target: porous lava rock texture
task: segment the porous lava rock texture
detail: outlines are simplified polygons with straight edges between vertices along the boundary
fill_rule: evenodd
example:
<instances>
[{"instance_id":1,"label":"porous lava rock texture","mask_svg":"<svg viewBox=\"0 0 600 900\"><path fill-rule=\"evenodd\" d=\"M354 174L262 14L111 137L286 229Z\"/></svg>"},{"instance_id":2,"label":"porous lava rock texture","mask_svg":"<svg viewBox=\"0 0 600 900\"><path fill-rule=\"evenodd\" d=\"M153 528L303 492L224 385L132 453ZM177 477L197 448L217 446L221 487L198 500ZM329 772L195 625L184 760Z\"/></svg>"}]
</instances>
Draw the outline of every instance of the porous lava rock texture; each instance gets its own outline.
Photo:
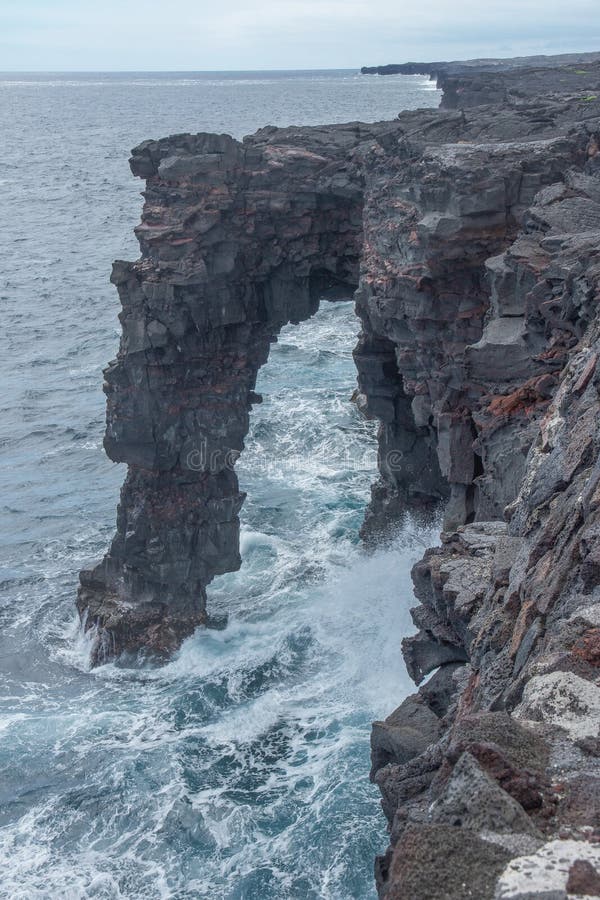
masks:
<instances>
[{"instance_id":1,"label":"porous lava rock texture","mask_svg":"<svg viewBox=\"0 0 600 900\"><path fill-rule=\"evenodd\" d=\"M206 587L216 575L239 567L239 512L243 501L234 468L248 429L257 373L281 327L311 317L321 300L354 296L362 328L355 353L361 409L379 420L379 473L362 532L369 541L410 514L445 512L442 539L414 568L416 633L403 642L404 659L419 690L372 730L372 777L379 787L390 831L390 847L375 863L381 900L596 897L599 857L600 465L600 98L592 89L597 68L562 75L563 59L542 78L539 68L451 75L443 109L405 112L392 122L262 130L240 142L225 135L181 135L142 144L132 152L132 172L147 181L137 263L116 262L112 276L121 297L123 334L117 359L106 370L108 456L128 465L113 542L101 563L81 573L78 610L94 637L95 663L129 650L170 651L207 618Z\"/></svg>"}]
</instances>

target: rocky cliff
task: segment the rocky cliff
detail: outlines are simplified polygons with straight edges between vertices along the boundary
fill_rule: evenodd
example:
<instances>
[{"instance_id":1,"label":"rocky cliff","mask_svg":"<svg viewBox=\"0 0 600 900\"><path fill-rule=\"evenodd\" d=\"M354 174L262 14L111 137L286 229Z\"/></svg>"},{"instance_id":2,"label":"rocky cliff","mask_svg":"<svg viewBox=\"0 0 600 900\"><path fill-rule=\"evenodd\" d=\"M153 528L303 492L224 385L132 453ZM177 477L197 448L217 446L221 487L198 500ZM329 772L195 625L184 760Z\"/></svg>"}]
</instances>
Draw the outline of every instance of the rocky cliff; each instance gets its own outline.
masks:
<instances>
[{"instance_id":1,"label":"rocky cliff","mask_svg":"<svg viewBox=\"0 0 600 900\"><path fill-rule=\"evenodd\" d=\"M437 86L443 90L442 108L465 108L492 103L499 106L520 104L524 101L539 99L543 106L553 93L564 98L589 98L587 102L593 102L600 90L600 55L590 54L574 63L552 67L541 65L530 68L514 68L500 73L489 70L478 72L476 76L465 72L443 71L437 73Z\"/></svg>"},{"instance_id":2,"label":"rocky cliff","mask_svg":"<svg viewBox=\"0 0 600 900\"><path fill-rule=\"evenodd\" d=\"M484 72L505 73L515 69L557 69L562 67L579 66L600 62L600 52L590 52L586 53L571 53L556 55L541 55L507 58L479 58L468 60L447 61L411 62L361 67L361 73L368 75L392 75L403 74L408 75L425 74L433 77L439 74L475 76L475 80Z\"/></svg>"},{"instance_id":3,"label":"rocky cliff","mask_svg":"<svg viewBox=\"0 0 600 900\"><path fill-rule=\"evenodd\" d=\"M474 522L442 535L442 547L430 550L412 572L419 604L412 613L419 632L402 643L408 670L418 685L435 669L435 675L383 723L375 723L372 738L373 776L381 790L391 832L391 847L377 867L381 897L418 899L430 897L557 898L600 895L600 778L598 729L600 722L599 502L600 324L600 184L596 141L591 141L586 165L568 169L560 181L538 193L522 219L522 229L505 252L487 260L491 306L484 334L499 335L504 323L513 338L498 341L502 357L486 352L490 372L501 360L498 381L474 414L479 433L474 446L485 446L483 474L474 481L486 483L484 494L507 504L502 519L488 505ZM522 458L513 462L514 481L498 470L495 491L486 461L500 434L510 442L496 459L509 461L514 451ZM518 348L533 340L527 372ZM484 337L474 346L476 357L486 345ZM557 361L553 371L544 367L549 360Z\"/></svg>"},{"instance_id":4,"label":"rocky cliff","mask_svg":"<svg viewBox=\"0 0 600 900\"><path fill-rule=\"evenodd\" d=\"M390 847L375 867L382 899L598 896L598 775L600 531L598 485L600 386L600 97L554 74L546 92L515 90L514 73L474 73L447 105L468 107L403 113L393 122L312 128L264 129L240 143L224 135L184 135L144 143L132 152L132 171L147 181L142 222L137 231L143 255L136 263L116 263L112 275L121 297L123 335L118 356L106 371L108 455L128 465L113 542L103 562L82 574L78 605L87 628L94 628L96 662L127 649L170 650L207 618L206 587L215 575L239 567L238 514L243 501L234 469L248 426L257 373L282 325L312 316L321 298L354 295L363 330L355 351L361 406L379 420L379 469L363 531L369 540L411 511L445 508L443 541L414 568L417 634L404 642L405 661L420 690L372 730L372 770L390 826ZM475 106L492 93L500 102Z\"/></svg>"},{"instance_id":5,"label":"rocky cliff","mask_svg":"<svg viewBox=\"0 0 600 900\"><path fill-rule=\"evenodd\" d=\"M376 874L381 898L559 898L600 895L600 687L600 644L598 491L600 358L600 166L597 96L568 94L531 101L534 91L516 97L512 75L495 84L505 97L496 114L504 118L506 104L524 116L535 107L538 128L556 127L559 117L571 118L572 127L552 137L536 138L533 118L526 132L528 140L466 139L428 149L417 157L418 174L405 166L399 180L411 178L411 199L402 233L411 261L423 265L410 272L427 283L387 282L375 292L376 329L383 309L415 416L432 427L440 469L451 490L441 547L428 551L412 573L419 605L412 611L418 634L403 641L405 664L420 689L383 722L373 724L372 777L379 786L390 828L390 849L377 863ZM432 220L440 237L422 227L432 211L421 205L429 190L444 198ZM490 109L482 106L463 115L483 126ZM488 75L471 87L471 97L490 82ZM593 113L584 125L579 115L585 103ZM446 180L439 158L453 167Z\"/></svg>"}]
</instances>

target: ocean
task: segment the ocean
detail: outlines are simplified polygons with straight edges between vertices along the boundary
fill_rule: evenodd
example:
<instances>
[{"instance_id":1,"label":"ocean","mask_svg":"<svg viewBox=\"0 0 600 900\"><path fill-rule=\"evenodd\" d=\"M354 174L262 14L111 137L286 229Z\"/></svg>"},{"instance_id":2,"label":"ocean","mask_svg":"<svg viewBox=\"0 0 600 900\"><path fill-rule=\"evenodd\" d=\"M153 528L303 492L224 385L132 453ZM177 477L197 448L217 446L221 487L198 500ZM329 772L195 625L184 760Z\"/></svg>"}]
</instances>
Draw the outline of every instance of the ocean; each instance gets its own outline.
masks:
<instances>
[{"instance_id":1,"label":"ocean","mask_svg":"<svg viewBox=\"0 0 600 900\"><path fill-rule=\"evenodd\" d=\"M412 630L410 568L432 535L405 530L392 545L368 555L357 536L376 470L375 424L363 421L350 399L356 380L351 354L358 328L352 302L324 303L310 322L285 328L257 382L265 402L252 412L252 427L237 471L248 498L242 512L242 569L215 580L208 589L210 613L229 615L224 630L199 629L166 665L111 663L90 671L87 645L73 608L80 568L101 557L113 532L122 469L103 454L104 403L101 370L116 353L119 331L117 293L108 281L112 259L138 257L133 230L140 217L142 183L132 177L127 162L130 148L144 139L185 131L225 131L238 138L264 126L391 119L402 109L439 105L439 92L421 76L365 77L351 71L313 72L0 74L0 210L1 407L0 464L3 526L0 535L0 890L1 898L278 900L374 900L373 858L387 843L377 790L368 782L370 722L388 714L412 688L400 657L400 639Z\"/></svg>"}]
</instances>

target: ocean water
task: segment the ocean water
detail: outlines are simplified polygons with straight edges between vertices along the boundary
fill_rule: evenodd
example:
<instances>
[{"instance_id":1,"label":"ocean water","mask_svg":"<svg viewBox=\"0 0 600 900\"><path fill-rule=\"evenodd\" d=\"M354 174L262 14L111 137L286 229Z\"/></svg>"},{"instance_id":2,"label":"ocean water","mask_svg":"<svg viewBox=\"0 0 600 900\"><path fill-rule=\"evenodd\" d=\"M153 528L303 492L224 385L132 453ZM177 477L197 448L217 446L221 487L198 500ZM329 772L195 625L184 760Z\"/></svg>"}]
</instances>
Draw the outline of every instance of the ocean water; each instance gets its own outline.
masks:
<instances>
[{"instance_id":1,"label":"ocean water","mask_svg":"<svg viewBox=\"0 0 600 900\"><path fill-rule=\"evenodd\" d=\"M0 74L0 210L1 405L0 466L2 521L0 545L0 897L251 900L373 900L372 858L387 842L376 789L368 783L370 721L388 713L410 689L399 651L400 638L410 631L410 566L433 536L407 530L373 556L365 553L356 537L375 472L375 426L362 420L349 400L356 380L351 354L358 326L351 302L325 303L309 323L285 329L258 381L265 402L253 411L251 434L237 469L248 498L242 513L242 570L215 580L209 589L210 611L230 614L224 631L200 629L165 666L114 663L89 671L87 645L76 620L73 604L79 568L101 556L113 532L118 489L125 473L103 455L102 368L116 352L118 299L108 280L112 259L138 256L132 230L139 218L141 184L128 173L127 151L144 138L184 131L225 131L239 137L261 126L391 118L401 109L437 105L440 96L423 77L366 78L349 71L300 73Z\"/></svg>"}]
</instances>

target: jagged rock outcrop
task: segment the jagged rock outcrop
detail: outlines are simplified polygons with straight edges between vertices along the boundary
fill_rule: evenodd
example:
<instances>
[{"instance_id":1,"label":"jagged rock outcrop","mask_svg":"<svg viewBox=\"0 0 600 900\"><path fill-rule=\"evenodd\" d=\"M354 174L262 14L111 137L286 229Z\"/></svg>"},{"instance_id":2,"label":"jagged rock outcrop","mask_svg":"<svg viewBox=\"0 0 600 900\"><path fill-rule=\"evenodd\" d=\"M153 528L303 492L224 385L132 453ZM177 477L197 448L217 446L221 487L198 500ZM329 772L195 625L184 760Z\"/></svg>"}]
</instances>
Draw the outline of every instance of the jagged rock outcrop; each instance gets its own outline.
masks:
<instances>
[{"instance_id":1,"label":"jagged rock outcrop","mask_svg":"<svg viewBox=\"0 0 600 900\"><path fill-rule=\"evenodd\" d=\"M147 181L139 238L142 254L136 263L115 263L113 278L121 297L123 335L118 357L106 371L108 455L128 466L112 545L102 563L82 573L78 605L87 628L95 629L94 661L129 650L169 651L207 619L206 588L215 575L239 567L238 514L243 500L233 468L248 429L257 373L282 325L312 316L321 298L355 295L362 328L355 354L361 408L379 421L379 479L364 523L365 539L412 511L446 509L442 546L428 551L414 570L417 634L404 641L404 657L419 690L373 730L372 770L390 826L390 849L376 864L381 899L555 897L593 889L598 857L598 702L600 547L598 487L600 376L600 98L551 73L516 71L463 75L445 110L404 112L393 122L312 128L264 129L240 143L225 135L183 135L144 143L133 151L132 170ZM474 106L495 93L499 103Z\"/></svg>"},{"instance_id":2,"label":"jagged rock outcrop","mask_svg":"<svg viewBox=\"0 0 600 900\"><path fill-rule=\"evenodd\" d=\"M123 335L118 357L106 370L107 418L105 449L112 460L129 464L117 517L117 532L106 558L92 570L82 572L78 604L87 626L97 629L93 656L98 661L129 649L172 650L206 618L206 585L218 574L239 568L239 512L243 499L233 467L248 429L250 407L261 399L253 392L259 367L267 360L270 344L284 324L303 320L313 314L323 293L341 291L348 297L358 280L361 233L362 192L357 171L349 168L350 150L373 135L372 127L357 124L329 129L265 129L242 144L226 135L186 135L144 143L132 152L132 172L147 180L142 224L136 229L143 255L137 263L115 263L112 277L121 298Z\"/></svg>"},{"instance_id":3,"label":"jagged rock outcrop","mask_svg":"<svg viewBox=\"0 0 600 900\"><path fill-rule=\"evenodd\" d=\"M600 90L600 55L591 53L569 63L552 67L543 64L534 68L510 68L502 71L492 70L478 72L476 77L460 71L440 71L437 75L437 86L443 90L442 107L452 109L465 108L492 103L501 104L521 102L526 99L539 98L542 102L542 111L546 98L553 93L568 94L582 102L594 102Z\"/></svg>"},{"instance_id":4,"label":"jagged rock outcrop","mask_svg":"<svg viewBox=\"0 0 600 900\"><path fill-rule=\"evenodd\" d=\"M542 117L548 98L555 94L570 94L590 103L600 91L600 52L579 54L565 54L557 56L536 56L507 59L479 59L450 62L414 62L373 67L363 67L360 73L368 75L418 75L428 75L442 91L441 107L448 109L464 109L485 104L501 105L519 103L527 99L540 98Z\"/></svg>"},{"instance_id":5,"label":"jagged rock outcrop","mask_svg":"<svg viewBox=\"0 0 600 900\"><path fill-rule=\"evenodd\" d=\"M551 137L543 126L536 135L537 108L524 107L493 120L491 109L481 110L476 117L441 118L429 124L426 139L411 135L372 149L366 161L364 223L363 273L356 297L364 332L357 350L360 388L374 401L367 406L381 421L380 456L387 497L372 506L367 528L392 496L406 502L441 500L450 494L445 516L448 526L501 516L505 505L515 498L532 434L528 426L550 394L554 376L562 363L553 355L543 358L544 338L523 306L508 309L509 275L494 271L495 259L516 235L522 216L538 191L572 166L583 167L591 137L586 124L572 125ZM362 345L385 338L396 362L398 387L395 399L385 407L375 386L363 378L360 364ZM524 414L502 419L493 413L496 394L530 380L539 401L521 405Z\"/></svg>"},{"instance_id":6,"label":"jagged rock outcrop","mask_svg":"<svg viewBox=\"0 0 600 900\"><path fill-rule=\"evenodd\" d=\"M147 182L142 223L136 230L143 255L137 263L115 263L112 279L121 295L123 336L117 360L106 369L107 417L105 448L111 459L129 464L119 508L116 536L102 564L82 573L78 606L88 626L98 629L93 653L97 660L128 649L170 650L206 618L206 587L215 575L238 568L238 514L242 501L233 467L248 428L257 372L282 325L311 316L323 294L348 296L358 284L357 307L364 328L355 356L367 412L380 418L380 482L364 530L369 534L410 506L430 507L450 494L449 519L457 525L481 514L484 493L472 486L488 448L470 449L477 432L472 410L489 387L488 371L478 374L476 348L489 306L485 262L515 235L520 215L538 189L584 159L595 105L589 104L573 117L567 104L551 104L552 124L539 120L538 106L490 110L476 117L430 111L403 114L396 122L323 128L264 129L241 143L223 135L183 135L140 145L132 154L132 170ZM533 365L523 342L521 366L540 376L557 364ZM484 500L498 509L514 495L517 469L504 497ZM523 454L514 449L504 468L510 472ZM490 337L503 350L511 336ZM511 442L494 437L503 451Z\"/></svg>"},{"instance_id":7,"label":"jagged rock outcrop","mask_svg":"<svg viewBox=\"0 0 600 900\"><path fill-rule=\"evenodd\" d=\"M478 521L444 533L441 547L430 550L412 572L419 605L412 612L419 633L403 642L403 652L410 674L419 685L431 671L446 687L444 708L428 701L429 682L403 704L406 709L418 699L438 716L439 739L431 727L420 735L430 744L418 755L405 742L395 756L380 757L381 724L373 730L374 775L390 825L391 846L376 868L381 897L524 898L598 896L600 865L600 629L599 506L597 502L600 449L600 316L600 159L596 134L589 140L583 165L567 166L558 182L539 191L529 209L520 214L521 230L507 249L486 261L491 302L481 339L465 351L466 371L485 390L472 411L477 434L473 448L482 458L481 474L472 481L478 496ZM442 857L458 852L462 881L448 877L433 895L428 893ZM415 876L413 843L422 830L436 847L435 859L420 857ZM396 735L411 721L397 710L392 719ZM481 880L476 890L462 868L464 858L472 859L467 871ZM504 861L488 859L490 845L504 853Z\"/></svg>"},{"instance_id":8,"label":"jagged rock outcrop","mask_svg":"<svg viewBox=\"0 0 600 900\"><path fill-rule=\"evenodd\" d=\"M361 67L361 74L393 75L400 74L411 75L426 74L434 76L438 74L479 76L483 72L507 72L517 68L522 69L540 68L553 69L570 66L580 66L600 61L600 52L589 52L587 53L573 53L554 55L542 55L508 58L479 58L470 60L427 62L411 62L368 67Z\"/></svg>"}]
</instances>

